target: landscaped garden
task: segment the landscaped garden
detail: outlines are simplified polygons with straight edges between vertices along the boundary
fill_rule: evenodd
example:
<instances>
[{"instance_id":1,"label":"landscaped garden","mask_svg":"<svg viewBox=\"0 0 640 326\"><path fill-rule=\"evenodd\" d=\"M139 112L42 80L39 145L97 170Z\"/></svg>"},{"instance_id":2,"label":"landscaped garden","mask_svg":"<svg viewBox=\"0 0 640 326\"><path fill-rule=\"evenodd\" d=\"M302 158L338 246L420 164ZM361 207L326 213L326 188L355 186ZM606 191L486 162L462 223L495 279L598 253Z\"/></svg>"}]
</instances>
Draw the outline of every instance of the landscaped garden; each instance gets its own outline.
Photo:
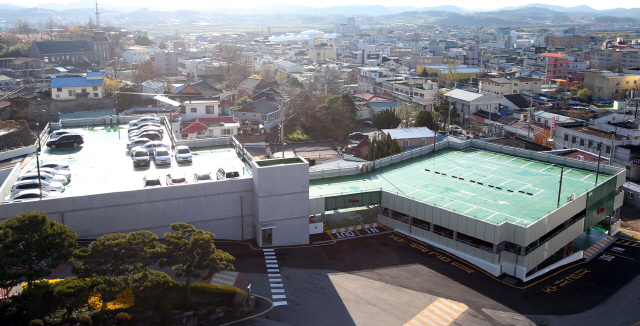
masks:
<instances>
[{"instance_id":1,"label":"landscaped garden","mask_svg":"<svg viewBox=\"0 0 640 326\"><path fill-rule=\"evenodd\" d=\"M150 231L138 231L127 234L106 234L83 248L77 247L77 236L73 230L47 218L46 214L39 212L28 212L8 219L0 223L0 281L4 288L22 285L22 292L0 300L0 319L3 325L109 325L194 325L226 315L240 315L252 310L254 304L246 292L231 286L220 286L196 281L209 279L215 274L224 270L233 270L233 256L215 247L212 233L196 229L192 226L184 223L171 224L171 232L165 233L163 243ZM62 279L44 279L63 264L71 264L75 276ZM169 266L183 282L176 281L164 272L150 269L150 265Z\"/></svg>"}]
</instances>

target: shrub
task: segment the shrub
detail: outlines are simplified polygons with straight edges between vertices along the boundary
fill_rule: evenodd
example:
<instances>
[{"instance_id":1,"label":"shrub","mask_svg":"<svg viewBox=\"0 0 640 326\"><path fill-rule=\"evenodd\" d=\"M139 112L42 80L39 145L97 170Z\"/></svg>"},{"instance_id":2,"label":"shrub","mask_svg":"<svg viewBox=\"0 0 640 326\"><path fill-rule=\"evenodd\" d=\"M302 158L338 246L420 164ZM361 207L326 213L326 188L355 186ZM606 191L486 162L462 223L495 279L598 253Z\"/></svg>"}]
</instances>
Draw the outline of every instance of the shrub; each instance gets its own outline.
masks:
<instances>
[{"instance_id":1,"label":"shrub","mask_svg":"<svg viewBox=\"0 0 640 326\"><path fill-rule=\"evenodd\" d=\"M130 322L132 317L131 315L127 313L122 312L117 314L115 319L117 324L121 325L125 325L129 323Z\"/></svg>"},{"instance_id":2,"label":"shrub","mask_svg":"<svg viewBox=\"0 0 640 326\"><path fill-rule=\"evenodd\" d=\"M96 323L101 323L105 321L106 319L106 314L104 311L100 310L101 311L98 311L92 315L92 320Z\"/></svg>"},{"instance_id":3,"label":"shrub","mask_svg":"<svg viewBox=\"0 0 640 326\"><path fill-rule=\"evenodd\" d=\"M166 316L170 315L173 310L173 308L171 304L168 302L164 301L159 303L156 309L158 313L159 313L164 316Z\"/></svg>"},{"instance_id":4,"label":"shrub","mask_svg":"<svg viewBox=\"0 0 640 326\"><path fill-rule=\"evenodd\" d=\"M44 326L44 324L42 320L40 319L34 319L29 322L28 326Z\"/></svg>"},{"instance_id":5,"label":"shrub","mask_svg":"<svg viewBox=\"0 0 640 326\"><path fill-rule=\"evenodd\" d=\"M77 319L77 322L83 325L91 325L92 323L92 322L91 318L87 315L79 315Z\"/></svg>"},{"instance_id":6,"label":"shrub","mask_svg":"<svg viewBox=\"0 0 640 326\"><path fill-rule=\"evenodd\" d=\"M197 291L214 294L218 294L226 298L233 298L236 293L242 293L247 299L248 293L236 287L232 286L222 286L197 282L196 282L191 285L191 289Z\"/></svg>"}]
</instances>

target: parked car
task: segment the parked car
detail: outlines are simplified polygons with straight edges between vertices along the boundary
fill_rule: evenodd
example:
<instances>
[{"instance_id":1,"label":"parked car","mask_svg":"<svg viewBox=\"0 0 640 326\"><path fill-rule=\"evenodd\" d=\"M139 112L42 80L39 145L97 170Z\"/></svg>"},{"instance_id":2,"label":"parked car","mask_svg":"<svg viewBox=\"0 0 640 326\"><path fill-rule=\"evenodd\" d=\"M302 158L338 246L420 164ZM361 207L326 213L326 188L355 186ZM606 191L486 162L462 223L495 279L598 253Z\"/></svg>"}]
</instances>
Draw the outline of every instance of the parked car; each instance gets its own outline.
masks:
<instances>
[{"instance_id":1,"label":"parked car","mask_svg":"<svg viewBox=\"0 0 640 326\"><path fill-rule=\"evenodd\" d=\"M186 178L184 174L185 173L173 172L172 172L166 175L166 183L167 185L171 185L186 184L187 182Z\"/></svg>"},{"instance_id":2,"label":"parked car","mask_svg":"<svg viewBox=\"0 0 640 326\"><path fill-rule=\"evenodd\" d=\"M152 152L157 148L167 148L170 146L160 141L151 141L140 147L146 149L149 153L151 155L155 154Z\"/></svg>"},{"instance_id":3,"label":"parked car","mask_svg":"<svg viewBox=\"0 0 640 326\"><path fill-rule=\"evenodd\" d=\"M55 175L44 172L41 171L39 175L37 172L28 172L18 177L17 181L29 180L33 180L33 179L37 180L39 176L41 180L52 182L58 182L64 185L68 185L69 181L65 176L59 175Z\"/></svg>"},{"instance_id":4,"label":"parked car","mask_svg":"<svg viewBox=\"0 0 640 326\"><path fill-rule=\"evenodd\" d=\"M360 132L356 132L349 135L349 139L354 140L370 139L369 138L369 136Z\"/></svg>"},{"instance_id":5,"label":"parked car","mask_svg":"<svg viewBox=\"0 0 640 326\"><path fill-rule=\"evenodd\" d=\"M138 148L132 155L132 159L134 166L134 167L143 166L149 166L150 164L150 156L147 150L146 150L142 148Z\"/></svg>"},{"instance_id":6,"label":"parked car","mask_svg":"<svg viewBox=\"0 0 640 326\"><path fill-rule=\"evenodd\" d=\"M194 183L203 182L213 181L213 179L211 175L211 173L195 173L194 176L193 181Z\"/></svg>"},{"instance_id":7,"label":"parked car","mask_svg":"<svg viewBox=\"0 0 640 326\"><path fill-rule=\"evenodd\" d=\"M362 126L371 127L373 127L373 125L372 121L364 121L363 123L362 121Z\"/></svg>"},{"instance_id":8,"label":"parked car","mask_svg":"<svg viewBox=\"0 0 640 326\"><path fill-rule=\"evenodd\" d=\"M61 136L56 139L51 140L47 141L46 146L52 149L67 147L78 147L84 143L82 135L76 134L67 134Z\"/></svg>"},{"instance_id":9,"label":"parked car","mask_svg":"<svg viewBox=\"0 0 640 326\"><path fill-rule=\"evenodd\" d=\"M164 129L160 127L151 126L147 126L136 130L129 130L128 134L130 138L136 135L146 131L155 131L162 134L164 133Z\"/></svg>"},{"instance_id":10,"label":"parked car","mask_svg":"<svg viewBox=\"0 0 640 326\"><path fill-rule=\"evenodd\" d=\"M69 163L65 162L44 162L40 164L40 168L50 168L56 170L63 170L70 171L70 167Z\"/></svg>"},{"instance_id":11,"label":"parked car","mask_svg":"<svg viewBox=\"0 0 640 326\"><path fill-rule=\"evenodd\" d=\"M143 186L144 188L149 187L162 186L159 176L152 175L148 175L143 178Z\"/></svg>"},{"instance_id":12,"label":"parked car","mask_svg":"<svg viewBox=\"0 0 640 326\"><path fill-rule=\"evenodd\" d=\"M49 138L50 140L59 138L60 136L68 134L78 134L78 133L72 130L58 130L51 133Z\"/></svg>"},{"instance_id":13,"label":"parked car","mask_svg":"<svg viewBox=\"0 0 640 326\"><path fill-rule=\"evenodd\" d=\"M146 138L137 138L136 140L127 142L127 144L126 146L128 150L130 150L135 147L141 146L151 141L150 139Z\"/></svg>"},{"instance_id":14,"label":"parked car","mask_svg":"<svg viewBox=\"0 0 640 326\"><path fill-rule=\"evenodd\" d=\"M157 123L149 122L144 122L146 123L142 123L136 126L133 126L128 128L128 132L130 133L134 131L139 130L146 127L152 127L161 128L161 124Z\"/></svg>"},{"instance_id":15,"label":"parked car","mask_svg":"<svg viewBox=\"0 0 640 326\"><path fill-rule=\"evenodd\" d=\"M158 124L161 122L160 121L157 117L153 116L145 116L147 117L142 117L136 120L132 121L131 121L128 123L129 127L134 127L144 123L148 123L149 122Z\"/></svg>"},{"instance_id":16,"label":"parked car","mask_svg":"<svg viewBox=\"0 0 640 326\"><path fill-rule=\"evenodd\" d=\"M238 171L232 168L228 167L222 167L220 168L219 168L216 174L217 178L217 180L221 180L230 178L234 178L239 177L239 175Z\"/></svg>"},{"instance_id":17,"label":"parked car","mask_svg":"<svg viewBox=\"0 0 640 326\"><path fill-rule=\"evenodd\" d=\"M156 148L154 151L154 162L156 165L167 164L171 165L171 155L168 149L166 148Z\"/></svg>"},{"instance_id":18,"label":"parked car","mask_svg":"<svg viewBox=\"0 0 640 326\"><path fill-rule=\"evenodd\" d=\"M41 166L40 171L42 173L48 173L53 175L56 176L56 175L63 176L68 180L70 181L71 177L71 173L69 170L65 170L59 169L61 170L55 170L51 168L42 168ZM38 170L37 166L36 166L28 170L27 172L33 172L37 173L39 171Z\"/></svg>"},{"instance_id":19,"label":"parked car","mask_svg":"<svg viewBox=\"0 0 640 326\"><path fill-rule=\"evenodd\" d=\"M64 192L65 188L62 183L55 182L51 182L34 179L30 180L25 180L16 182L13 186L11 190L11 194L15 194L21 191L26 190L33 189L37 189L41 188L44 191Z\"/></svg>"},{"instance_id":20,"label":"parked car","mask_svg":"<svg viewBox=\"0 0 640 326\"><path fill-rule=\"evenodd\" d=\"M144 132L143 132L134 137L130 137L129 140L131 141L136 140L142 138L146 138L152 140L161 140L163 139L163 135L157 132L153 131L146 131Z\"/></svg>"},{"instance_id":21,"label":"parked car","mask_svg":"<svg viewBox=\"0 0 640 326\"><path fill-rule=\"evenodd\" d=\"M40 199L40 191L37 189L33 189L29 190L24 190L19 192L15 194L10 195L5 198L5 201L8 202L27 201ZM42 191L42 198L58 197L62 195L57 192L52 192Z\"/></svg>"},{"instance_id":22,"label":"parked car","mask_svg":"<svg viewBox=\"0 0 640 326\"><path fill-rule=\"evenodd\" d=\"M175 157L177 162L179 163L183 163L188 162L188 163L192 162L192 154L188 146L177 146L175 152Z\"/></svg>"},{"instance_id":23,"label":"parked car","mask_svg":"<svg viewBox=\"0 0 640 326\"><path fill-rule=\"evenodd\" d=\"M460 127L454 126L450 126L450 131L453 132L458 133L458 134L462 133L462 129Z\"/></svg>"}]
</instances>

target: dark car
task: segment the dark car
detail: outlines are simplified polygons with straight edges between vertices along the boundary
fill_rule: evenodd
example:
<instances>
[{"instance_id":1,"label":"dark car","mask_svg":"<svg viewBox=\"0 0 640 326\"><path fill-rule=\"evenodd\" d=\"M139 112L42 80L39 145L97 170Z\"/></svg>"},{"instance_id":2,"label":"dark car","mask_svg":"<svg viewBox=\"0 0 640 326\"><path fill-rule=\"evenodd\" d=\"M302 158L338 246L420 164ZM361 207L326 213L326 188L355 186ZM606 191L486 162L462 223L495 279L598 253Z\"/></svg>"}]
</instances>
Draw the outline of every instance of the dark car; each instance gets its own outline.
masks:
<instances>
[{"instance_id":1,"label":"dark car","mask_svg":"<svg viewBox=\"0 0 640 326\"><path fill-rule=\"evenodd\" d=\"M154 131L150 131L139 134L137 137L129 139L132 141L136 139L142 138L146 138L152 141L162 140L163 138L162 134L159 133Z\"/></svg>"},{"instance_id":2,"label":"dark car","mask_svg":"<svg viewBox=\"0 0 640 326\"><path fill-rule=\"evenodd\" d=\"M144 149L139 149L132 155L132 159L135 167L142 166L149 166L150 164L150 156L148 151Z\"/></svg>"},{"instance_id":3,"label":"dark car","mask_svg":"<svg viewBox=\"0 0 640 326\"><path fill-rule=\"evenodd\" d=\"M68 147L78 147L84 143L82 135L76 134L66 134L52 140L49 140L46 144L46 146L52 149Z\"/></svg>"},{"instance_id":4,"label":"dark car","mask_svg":"<svg viewBox=\"0 0 640 326\"><path fill-rule=\"evenodd\" d=\"M356 132L349 135L349 139L354 140L370 139L369 138L369 136L360 132Z\"/></svg>"},{"instance_id":5,"label":"dark car","mask_svg":"<svg viewBox=\"0 0 640 326\"><path fill-rule=\"evenodd\" d=\"M368 127L373 127L373 125L372 121L365 121L361 123L363 124L361 125Z\"/></svg>"}]
</instances>

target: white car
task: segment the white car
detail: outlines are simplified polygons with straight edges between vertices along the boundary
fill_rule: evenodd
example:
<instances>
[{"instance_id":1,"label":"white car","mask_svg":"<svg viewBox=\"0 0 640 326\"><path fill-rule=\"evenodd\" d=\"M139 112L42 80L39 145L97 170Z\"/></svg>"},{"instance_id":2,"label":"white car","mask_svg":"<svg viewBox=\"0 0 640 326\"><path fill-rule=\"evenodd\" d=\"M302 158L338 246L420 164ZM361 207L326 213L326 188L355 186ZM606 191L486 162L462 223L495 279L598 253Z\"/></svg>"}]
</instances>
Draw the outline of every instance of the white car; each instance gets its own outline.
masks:
<instances>
[{"instance_id":1,"label":"white car","mask_svg":"<svg viewBox=\"0 0 640 326\"><path fill-rule=\"evenodd\" d=\"M142 146L141 147L147 150L150 154L151 155L153 155L154 150L158 148L169 148L170 146L160 141L151 141Z\"/></svg>"},{"instance_id":2,"label":"white car","mask_svg":"<svg viewBox=\"0 0 640 326\"><path fill-rule=\"evenodd\" d=\"M154 162L156 165L165 164L171 164L171 156L170 151L166 148L156 148L154 151Z\"/></svg>"},{"instance_id":3,"label":"white car","mask_svg":"<svg viewBox=\"0 0 640 326\"><path fill-rule=\"evenodd\" d=\"M146 131L156 131L163 134L164 130L161 126L149 125L140 125L142 126L141 128L131 129L128 130L128 135L130 136L134 134L138 134L143 132Z\"/></svg>"},{"instance_id":4,"label":"white car","mask_svg":"<svg viewBox=\"0 0 640 326\"><path fill-rule=\"evenodd\" d=\"M56 139L63 135L70 134L78 134L77 132L70 130L58 130L51 133L49 139L51 140Z\"/></svg>"},{"instance_id":5,"label":"white car","mask_svg":"<svg viewBox=\"0 0 640 326\"><path fill-rule=\"evenodd\" d=\"M70 171L70 168L69 163L63 162L45 162L47 163L42 163L40 164L40 168L50 168L56 170L65 170Z\"/></svg>"},{"instance_id":6,"label":"white car","mask_svg":"<svg viewBox=\"0 0 640 326\"><path fill-rule=\"evenodd\" d=\"M135 139L142 138L146 138L143 136L151 133L155 133L159 134L162 139L163 134L163 130L161 129L143 129L129 134L128 137L130 141Z\"/></svg>"},{"instance_id":7,"label":"white car","mask_svg":"<svg viewBox=\"0 0 640 326\"><path fill-rule=\"evenodd\" d=\"M455 126L451 126L450 129L451 132L454 132L459 134L462 133L462 129L459 127Z\"/></svg>"},{"instance_id":8,"label":"white car","mask_svg":"<svg viewBox=\"0 0 640 326\"><path fill-rule=\"evenodd\" d=\"M40 192L37 188L33 190L27 190L21 191L15 194L7 196L4 200L8 202L27 201L40 199ZM57 197L61 196L61 194L57 192L52 192L42 191L42 198L46 198Z\"/></svg>"},{"instance_id":9,"label":"white car","mask_svg":"<svg viewBox=\"0 0 640 326\"><path fill-rule=\"evenodd\" d=\"M128 129L128 133L130 133L134 131L139 130L146 127L152 127L161 128L161 124L157 123L149 122L144 122L146 123L142 123L136 126L129 127Z\"/></svg>"},{"instance_id":10,"label":"white car","mask_svg":"<svg viewBox=\"0 0 640 326\"><path fill-rule=\"evenodd\" d=\"M180 163L188 163L192 162L192 154L188 146L177 146L175 152L175 157L177 162Z\"/></svg>"},{"instance_id":11,"label":"white car","mask_svg":"<svg viewBox=\"0 0 640 326\"><path fill-rule=\"evenodd\" d=\"M166 185L170 185L187 184L186 178L184 174L185 173L181 173L173 172L166 175Z\"/></svg>"},{"instance_id":12,"label":"white car","mask_svg":"<svg viewBox=\"0 0 640 326\"><path fill-rule=\"evenodd\" d=\"M160 124L160 120L157 117L153 116L146 116L130 122L128 123L129 127L134 127L139 125L143 123L148 123L148 122Z\"/></svg>"},{"instance_id":13,"label":"white car","mask_svg":"<svg viewBox=\"0 0 640 326\"><path fill-rule=\"evenodd\" d=\"M60 175L66 177L70 182L71 176L71 172L67 170L57 170L50 168L45 168L41 167L40 170L41 174L43 172L51 174L55 176L56 175ZM27 171L28 172L38 172L38 170L37 166L36 166Z\"/></svg>"},{"instance_id":14,"label":"white car","mask_svg":"<svg viewBox=\"0 0 640 326\"><path fill-rule=\"evenodd\" d=\"M64 192L65 188L62 183L45 181L34 179L36 180L25 180L16 182L13 186L11 190L12 195L24 190L29 190L36 189L36 190L40 188L44 191Z\"/></svg>"},{"instance_id":15,"label":"white car","mask_svg":"<svg viewBox=\"0 0 640 326\"><path fill-rule=\"evenodd\" d=\"M151 141L152 140L150 140L146 138L139 138L135 140L133 140L128 142L126 146L128 150L130 150L135 147L141 146Z\"/></svg>"},{"instance_id":16,"label":"white car","mask_svg":"<svg viewBox=\"0 0 640 326\"><path fill-rule=\"evenodd\" d=\"M46 181L63 183L61 184L65 185L69 183L69 181L65 176L61 175L55 175L41 171L40 174L40 179ZM38 173L36 172L28 172L18 177L17 181L30 180L37 180L38 178Z\"/></svg>"}]
</instances>

